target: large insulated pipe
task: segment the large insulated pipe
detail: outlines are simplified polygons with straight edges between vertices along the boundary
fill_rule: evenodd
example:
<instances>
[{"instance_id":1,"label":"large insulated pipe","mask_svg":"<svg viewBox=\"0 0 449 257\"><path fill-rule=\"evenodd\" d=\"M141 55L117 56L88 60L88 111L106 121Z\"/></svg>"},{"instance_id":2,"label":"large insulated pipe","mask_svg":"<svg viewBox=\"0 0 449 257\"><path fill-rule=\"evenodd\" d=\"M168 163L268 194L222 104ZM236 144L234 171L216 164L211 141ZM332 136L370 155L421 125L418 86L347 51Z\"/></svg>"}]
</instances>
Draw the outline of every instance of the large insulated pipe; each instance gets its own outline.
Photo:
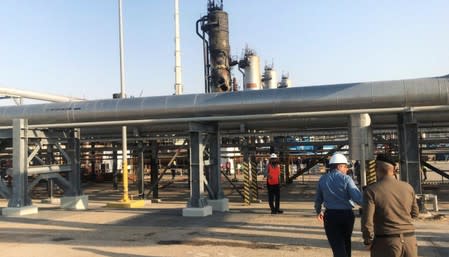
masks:
<instances>
[{"instance_id":1,"label":"large insulated pipe","mask_svg":"<svg viewBox=\"0 0 449 257\"><path fill-rule=\"evenodd\" d=\"M228 14L223 11L222 5L217 4L213 1L209 0L208 9L207 21L202 25L201 29L209 35L209 47L211 76L210 92L226 92L231 91L230 58L229 32L228 19Z\"/></svg>"},{"instance_id":2,"label":"large insulated pipe","mask_svg":"<svg viewBox=\"0 0 449 257\"><path fill-rule=\"evenodd\" d=\"M372 149L374 148L373 145L371 123L371 119L369 114L365 113L359 114L351 114L349 119L350 123L349 139L350 145L350 155L352 160L364 160L373 159L374 157Z\"/></svg>"},{"instance_id":3,"label":"large insulated pipe","mask_svg":"<svg viewBox=\"0 0 449 257\"><path fill-rule=\"evenodd\" d=\"M12 119L17 118L26 118L30 124L106 121L145 119L192 118L197 117L243 115L303 112L342 111L362 109L387 108L449 105L449 76L444 77L391 81L343 84L321 86L297 87L279 89L206 94L196 94L173 96L163 96L123 99L113 99L64 103L39 104L35 105L0 107L0 125L11 125Z\"/></svg>"},{"instance_id":4,"label":"large insulated pipe","mask_svg":"<svg viewBox=\"0 0 449 257\"><path fill-rule=\"evenodd\" d=\"M360 175L359 173L361 186L367 186L366 175L366 165L365 161L374 159L373 152L373 138L371 126L371 119L369 114L365 113L359 114L351 114L349 119L350 123L349 137L350 155L352 160L356 160L360 161Z\"/></svg>"}]
</instances>

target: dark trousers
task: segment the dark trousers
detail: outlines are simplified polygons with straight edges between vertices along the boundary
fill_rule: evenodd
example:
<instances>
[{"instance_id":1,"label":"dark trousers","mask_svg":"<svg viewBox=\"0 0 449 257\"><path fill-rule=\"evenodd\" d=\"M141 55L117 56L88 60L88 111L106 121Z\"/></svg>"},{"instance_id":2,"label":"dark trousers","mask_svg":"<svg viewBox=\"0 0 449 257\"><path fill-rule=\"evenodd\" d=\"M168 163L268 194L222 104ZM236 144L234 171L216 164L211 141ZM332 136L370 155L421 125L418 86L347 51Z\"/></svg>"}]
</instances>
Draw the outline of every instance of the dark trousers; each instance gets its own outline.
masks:
<instances>
[{"instance_id":1,"label":"dark trousers","mask_svg":"<svg viewBox=\"0 0 449 257\"><path fill-rule=\"evenodd\" d=\"M280 185L267 185L268 193L268 201L270 208L272 212L276 212L279 211L280 207Z\"/></svg>"},{"instance_id":2,"label":"dark trousers","mask_svg":"<svg viewBox=\"0 0 449 257\"><path fill-rule=\"evenodd\" d=\"M354 213L350 210L326 210L324 216L324 226L327 238L330 245L332 249L334 257L351 257L351 238L353 230L355 218Z\"/></svg>"}]
</instances>

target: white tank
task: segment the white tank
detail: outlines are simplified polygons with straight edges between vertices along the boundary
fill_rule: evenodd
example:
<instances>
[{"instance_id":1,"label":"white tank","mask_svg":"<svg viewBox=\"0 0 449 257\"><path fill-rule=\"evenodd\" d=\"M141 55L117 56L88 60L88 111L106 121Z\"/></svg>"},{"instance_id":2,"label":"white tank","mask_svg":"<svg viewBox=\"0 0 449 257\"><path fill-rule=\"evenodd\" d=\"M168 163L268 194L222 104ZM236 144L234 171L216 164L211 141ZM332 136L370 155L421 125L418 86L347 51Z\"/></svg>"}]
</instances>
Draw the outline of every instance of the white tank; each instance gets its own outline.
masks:
<instances>
[{"instance_id":1,"label":"white tank","mask_svg":"<svg viewBox=\"0 0 449 257\"><path fill-rule=\"evenodd\" d=\"M262 78L263 84L263 88L266 89L273 89L277 88L278 84L277 75L276 71L273 69L273 65L269 66L270 65L266 65L264 69L263 80Z\"/></svg>"},{"instance_id":2,"label":"white tank","mask_svg":"<svg viewBox=\"0 0 449 257\"><path fill-rule=\"evenodd\" d=\"M245 51L243 60L240 63L240 67L244 69L244 76L243 80L244 90L258 90L262 88L261 84L260 61L259 56L257 56L253 50L247 48Z\"/></svg>"},{"instance_id":3,"label":"white tank","mask_svg":"<svg viewBox=\"0 0 449 257\"><path fill-rule=\"evenodd\" d=\"M283 74L282 77L281 82L279 84L278 88L287 88L291 87L292 84L288 74Z\"/></svg>"}]
</instances>

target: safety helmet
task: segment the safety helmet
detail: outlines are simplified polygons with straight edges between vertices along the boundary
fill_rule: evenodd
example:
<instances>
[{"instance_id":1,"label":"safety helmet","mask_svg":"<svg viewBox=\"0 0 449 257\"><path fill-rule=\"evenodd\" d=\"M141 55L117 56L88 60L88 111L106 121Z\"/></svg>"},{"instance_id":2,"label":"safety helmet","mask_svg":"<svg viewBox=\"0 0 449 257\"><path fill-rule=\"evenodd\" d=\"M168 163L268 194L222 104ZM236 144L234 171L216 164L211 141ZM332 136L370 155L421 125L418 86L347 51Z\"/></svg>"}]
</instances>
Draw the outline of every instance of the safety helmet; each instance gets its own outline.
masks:
<instances>
[{"instance_id":1,"label":"safety helmet","mask_svg":"<svg viewBox=\"0 0 449 257\"><path fill-rule=\"evenodd\" d=\"M278 158L276 154L274 153L273 152L270 156L270 159L274 159Z\"/></svg>"},{"instance_id":2,"label":"safety helmet","mask_svg":"<svg viewBox=\"0 0 449 257\"><path fill-rule=\"evenodd\" d=\"M339 153L334 153L336 154L333 154L329 162L329 164L348 164L348 160L347 159L343 154Z\"/></svg>"}]
</instances>

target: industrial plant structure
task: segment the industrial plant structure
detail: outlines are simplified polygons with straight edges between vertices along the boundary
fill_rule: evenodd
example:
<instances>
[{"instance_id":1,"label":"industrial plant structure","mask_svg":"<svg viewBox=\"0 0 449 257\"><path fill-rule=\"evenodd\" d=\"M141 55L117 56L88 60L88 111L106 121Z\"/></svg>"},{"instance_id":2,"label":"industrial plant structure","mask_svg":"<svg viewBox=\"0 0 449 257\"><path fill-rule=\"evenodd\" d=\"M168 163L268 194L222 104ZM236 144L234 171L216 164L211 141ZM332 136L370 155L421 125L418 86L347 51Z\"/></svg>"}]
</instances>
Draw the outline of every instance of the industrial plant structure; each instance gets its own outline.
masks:
<instances>
[{"instance_id":1,"label":"industrial plant structure","mask_svg":"<svg viewBox=\"0 0 449 257\"><path fill-rule=\"evenodd\" d=\"M4 171L12 180L10 186L5 179L0 180L0 195L9 199L7 213L25 213L33 211L30 196L31 189L42 180L54 180L65 192L60 206L67 209L87 208L87 196L83 195L81 188L82 171L89 168L92 175L98 170L105 169L96 157L111 160L112 173L117 175L119 168L118 161L123 142L121 138L122 126L127 126L126 145L136 171L140 197L158 197L158 184L161 177L174 161L185 165L190 175L191 197L183 214L187 216L204 216L216 211L228 211L228 205L222 189L221 158L229 156L226 149L238 150L247 173L259 161L273 152L279 153L284 164L284 182L288 183L336 151L346 151L352 160L361 163L361 186L368 184L373 171L369 166L375 153L387 151L399 157L401 179L410 183L417 193L421 193L420 165L425 165L446 179L448 174L427 163L420 156L438 140L437 148L445 149L449 132L449 75L442 77L389 81L341 84L306 87L292 87L287 75L283 75L279 85L272 66L266 66L264 74L260 75L258 58L252 50L247 49L241 61L231 60L227 14L223 10L223 4L209 0L208 14L197 21L197 34L203 39L204 57L205 93L200 94L97 100L0 107L0 153L5 164ZM232 92L231 65L235 65L244 70L244 91ZM301 171L291 175L288 165L298 157L314 159ZM151 181L145 185L144 175L147 165L151 171ZM182 87L176 82L177 91Z\"/></svg>"}]
</instances>

